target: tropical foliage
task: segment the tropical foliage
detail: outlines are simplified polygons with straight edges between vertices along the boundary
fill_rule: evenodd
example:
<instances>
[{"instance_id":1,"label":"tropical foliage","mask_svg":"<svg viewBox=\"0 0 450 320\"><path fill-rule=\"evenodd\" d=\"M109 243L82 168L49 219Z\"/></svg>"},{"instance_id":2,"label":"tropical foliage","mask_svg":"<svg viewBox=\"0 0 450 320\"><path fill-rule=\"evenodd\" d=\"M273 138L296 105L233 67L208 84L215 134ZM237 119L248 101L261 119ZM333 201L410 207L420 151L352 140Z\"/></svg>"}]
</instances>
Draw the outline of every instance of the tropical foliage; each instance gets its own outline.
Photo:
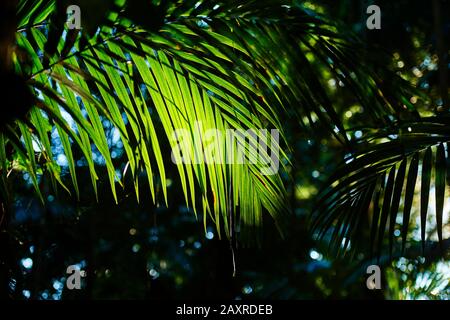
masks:
<instances>
[{"instance_id":1,"label":"tropical foliage","mask_svg":"<svg viewBox=\"0 0 450 320\"><path fill-rule=\"evenodd\" d=\"M219 235L248 241L258 235L267 214L282 234L292 212L289 197L295 168L302 168L292 147L304 136L313 136L317 131L325 132L345 155L324 185L311 219L312 229L319 239L326 237L333 251L345 252L362 228L370 225L370 249L380 255L386 239L393 254L395 225L401 215L402 254L407 241L416 186L420 180L420 211L421 239L425 245L430 198L434 196L436 229L442 249L447 249L443 238L446 186L449 182L449 127L448 106L443 105L425 115L416 105L415 100L428 101L429 97L385 64L390 55L369 45L348 27L321 14L302 1L261 0L223 1L102 1L101 5L92 1L20 0L17 4L7 0L3 6L16 14L16 21L5 20L2 37L2 96L6 97L1 125L0 144L2 221L6 222L14 195L11 186L14 176L25 174L43 204L48 200L43 180L51 181L53 192L61 190L80 200L88 187L79 183L80 170L88 170L92 189L98 199L99 189L107 183L116 202L120 202L119 189L132 189L137 201L150 198L157 207L171 202L168 183L177 178L185 202L195 215L201 214L206 233L208 221L213 222ZM261 174L262 163L246 163L242 165L196 163L173 166L170 150L177 144L172 133L179 128L188 129L193 137L210 129L226 130L277 129L281 134L280 171L274 175ZM355 127L348 124L325 84L331 75L362 108L367 116ZM66 24L66 8L73 3L81 7L83 30L69 29ZM226 145L215 140L221 157L225 157ZM144 179L150 193L139 192ZM295 119L295 126L285 124L285 119ZM99 181L102 172L106 173L108 182ZM247 159L255 156L249 148L246 154ZM194 145L186 145L186 150L194 152ZM200 129L193 124L203 123Z\"/></svg>"}]
</instances>

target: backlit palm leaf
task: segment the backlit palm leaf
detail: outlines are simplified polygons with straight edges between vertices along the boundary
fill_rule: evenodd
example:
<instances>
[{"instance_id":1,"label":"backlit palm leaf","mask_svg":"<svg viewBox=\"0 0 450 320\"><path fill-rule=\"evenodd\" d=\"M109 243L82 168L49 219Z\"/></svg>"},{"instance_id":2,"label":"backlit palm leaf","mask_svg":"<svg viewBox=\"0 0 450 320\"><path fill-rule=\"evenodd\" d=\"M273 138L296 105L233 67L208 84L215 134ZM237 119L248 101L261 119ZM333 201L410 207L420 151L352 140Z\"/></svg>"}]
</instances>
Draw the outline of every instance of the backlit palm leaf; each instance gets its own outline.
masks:
<instances>
[{"instance_id":1,"label":"backlit palm leaf","mask_svg":"<svg viewBox=\"0 0 450 320\"><path fill-rule=\"evenodd\" d=\"M77 177L78 161L88 168L96 195L99 167L106 167L112 192L117 201L116 184L123 184L117 173L119 169L111 151L110 135L119 135L127 160L123 175L131 175L136 195L139 200L139 174L144 173L148 180L152 201L159 202L157 190L160 186L167 205L166 168L171 155L162 151L167 143L174 148L173 130L186 128L193 138L209 129L217 129L223 132L227 129L278 129L282 133L280 144L285 145L285 139L279 117L282 112L297 117L302 128L324 128L344 144L348 141L345 130L331 100L324 89L321 70L326 69L347 86L380 124L393 121L388 115L403 113L403 85L386 86L382 75L365 66L363 57L367 54L354 36L344 38L339 34L337 25L290 1L165 1L157 5L149 1L124 1L121 6L114 1L104 1L98 9L91 1L33 1L21 0L18 6L17 48L14 55L14 67L34 90L37 100L27 119L7 126L0 138L3 183L8 172L18 164L25 168L37 192L41 194L39 183L42 174L48 174L56 188L57 183L79 195L80 189ZM187 205L195 211L201 206L204 216L209 214L219 231L224 230L228 236L235 229L234 217L240 217L240 226L260 228L265 209L279 225L281 212L286 212L285 191L280 174L262 175L263 163L236 165L185 164L177 166L183 194ZM65 10L68 4L80 4L85 23L81 32L64 28ZM54 139L60 141L73 187L66 186L53 150ZM193 153L197 150L192 143L187 143L183 151ZM246 148L246 159L255 158L254 149ZM371 194L367 192L359 198L365 205ZM286 154L280 150L281 166L285 166ZM149 12L149 19L141 19L142 12ZM225 151L227 146L219 143L217 149ZM197 133L196 122L201 122L203 126ZM352 219L341 222L354 224L358 222ZM275 144L265 158L278 148Z\"/></svg>"},{"instance_id":2,"label":"backlit palm leaf","mask_svg":"<svg viewBox=\"0 0 450 320\"><path fill-rule=\"evenodd\" d=\"M74 42L74 49L65 50L69 32L62 36L57 47L58 54L50 54L46 34L52 31L45 26L34 26L42 21L43 13L34 19L25 18L33 27L29 28L20 23L21 32L17 33L17 45L31 62L30 70L20 70L34 89L38 99L26 123L18 122L18 133L15 125L10 125L2 135L4 149L11 144L19 156L19 162L26 166L36 190L40 194L39 179L44 172L69 191L60 177L60 169L53 154L51 137L57 137L63 147L74 190L78 196L77 163L72 150L76 145L90 171L94 191L97 187L97 162L103 163L107 170L112 191L117 202L116 184L121 182L117 175L108 140L106 127L112 126L119 132L128 162L126 168L133 178L138 199L138 174L143 171L147 176L152 198L156 203L155 182L157 176L167 204L167 192L165 166L171 154L162 155L160 143L166 139L174 148L173 131L184 128L195 134L194 122L202 122L203 131L215 128L223 132L228 128L241 130L267 128L281 129L274 110L282 104L269 106L262 97L269 95L250 81L255 76L264 79L264 75L254 72L250 75L232 69L233 62L226 50L240 50L239 57L249 55L231 40L212 32L209 28L189 28L188 23L170 23L157 34L152 34L144 30L119 24L114 31L106 27L90 43L81 48L78 40ZM198 206L196 190L200 190L204 216L209 212L219 231L225 230L228 235L235 227L227 225L231 214L239 215L243 227L257 227L261 226L263 207L277 222L280 212L284 211L284 188L279 175L264 175L261 162L237 166L227 165L189 164L177 166L186 203L195 211ZM223 52L201 39L200 32L225 42ZM155 127L160 123L167 138L158 137ZM247 149L246 158L255 157L255 150ZM11 160L5 157L5 169L12 166ZM47 6L41 3L37 8L47 12ZM218 144L218 150L225 149L225 144ZM265 90L270 94L271 88L266 86ZM16 60L18 69L22 61ZM42 160L38 165L36 155ZM186 149L194 149L190 143Z\"/></svg>"}]
</instances>

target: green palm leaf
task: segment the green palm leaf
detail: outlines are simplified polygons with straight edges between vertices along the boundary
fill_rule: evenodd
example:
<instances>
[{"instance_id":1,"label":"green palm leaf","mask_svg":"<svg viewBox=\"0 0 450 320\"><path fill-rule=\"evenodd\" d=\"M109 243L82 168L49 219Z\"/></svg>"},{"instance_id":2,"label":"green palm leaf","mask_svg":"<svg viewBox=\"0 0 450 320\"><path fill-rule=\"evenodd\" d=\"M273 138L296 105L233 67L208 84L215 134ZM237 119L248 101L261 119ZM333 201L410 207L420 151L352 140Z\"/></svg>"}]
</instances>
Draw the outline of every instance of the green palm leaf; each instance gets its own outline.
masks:
<instances>
[{"instance_id":1,"label":"green palm leaf","mask_svg":"<svg viewBox=\"0 0 450 320\"><path fill-rule=\"evenodd\" d=\"M160 143L167 140L174 149L173 132L184 127L193 137L195 133L194 122L201 122L204 126L200 135L213 128L223 132L227 129L241 130L271 128L282 130L275 111L281 104L271 106L255 98L270 95L252 83L248 74L236 71L229 67L233 61L226 50L221 51L200 38L202 32L215 39L220 36L207 29L201 30L183 23L169 24L159 35L117 24L114 33L107 27L101 30L101 35L82 48L80 40L74 42L74 48L67 50L64 36L60 38L55 55L46 41L45 33L50 32L45 25L35 26L47 15L49 6L40 2L34 11L43 11L35 17L25 17L20 24L23 31L17 34L17 43L33 63L30 72L21 71L37 94L37 102L27 123L18 122L19 135L14 127L10 128L18 140L23 139L25 151L21 142L14 143L9 132L2 133L4 151L10 144L21 156L30 174L36 191L40 194L39 176L46 173L65 188L49 137L55 129L63 147L75 193L79 194L76 160L72 151L75 147L82 153L89 169L95 193L98 176L94 158L98 152L107 171L113 196L117 200L116 185L122 183L116 173L116 167L110 152L105 121L118 130L128 160L126 169L133 178L136 196L139 200L138 176L142 172L146 173L153 202L158 202L154 184L159 181L167 205L166 167L171 155L162 154ZM279 174L271 175L263 174L263 164L251 162L236 167L226 164L192 164L176 165L186 204L195 211L199 206L197 202L200 195L204 218L209 214L216 225L219 233L224 230L228 237L237 226L229 226L230 212L240 218L243 232L261 226L264 207L277 223L284 207L284 187ZM177 48L177 42L186 41L195 36L198 49ZM246 161L257 156L254 149L246 147ZM218 141L215 150L222 150L220 156L224 158L226 145ZM194 151L194 143L186 143L184 151ZM162 126L165 137L157 135L156 126ZM36 154L42 155L43 165L36 165ZM227 39L227 45L238 47L232 39ZM40 147L37 151L33 140L39 143ZM243 142L233 141L234 147ZM256 74L261 80L266 75ZM5 168L12 166L6 162ZM240 55L248 54L244 50Z\"/></svg>"},{"instance_id":2,"label":"green palm leaf","mask_svg":"<svg viewBox=\"0 0 450 320\"><path fill-rule=\"evenodd\" d=\"M403 215L401 220L402 252L404 250L410 225L411 208L415 195L417 175L421 175L420 209L422 242L425 243L425 230L428 212L430 185L435 187L436 191L435 217L437 233L442 244L443 212L446 173L449 169L447 163L448 155L443 144L450 140L450 135L448 118L442 116L424 119L420 122L403 123L394 128L375 132L360 139L356 152L349 156L330 178L326 188L322 192L313 220L313 227L319 237L323 237L334 229L337 234L334 246L338 249L344 239L348 239L355 226L350 225L348 230L339 230L343 219L350 219L355 215L364 217L371 220L371 247L376 240L378 254L381 253L385 231L388 221L389 252L393 252L395 226L401 203L403 207ZM372 204L372 209L366 208L361 211L352 209L363 201L361 197L365 192L369 192ZM434 177L432 173L433 167L435 172ZM432 161L433 156L436 160Z\"/></svg>"},{"instance_id":3,"label":"green palm leaf","mask_svg":"<svg viewBox=\"0 0 450 320\"><path fill-rule=\"evenodd\" d=\"M17 48L14 58L14 70L26 78L37 99L27 121L18 120L1 133L4 172L13 167L12 155L17 153L20 164L29 172L36 191L40 193L39 179L45 173L54 182L79 197L80 191L77 175L77 165L80 155L88 169L96 197L99 170L106 169L113 197L118 201L117 186L125 187L125 177L119 177L119 166L112 155L112 146L108 138L114 132L119 133L127 163L121 175L131 177L138 202L143 195L139 194L139 175L146 175L153 203L160 203L157 190L162 189L164 203L168 205L167 167L170 163L170 154L164 154L164 146L178 147L173 135L176 130L187 129L191 139L182 143L182 153L193 154L208 147L208 142L195 140L209 129L225 130L276 129L281 133L281 146L287 145L279 115L296 116L302 129L325 129L343 144L348 144L347 135L336 110L323 85L321 72L325 69L346 85L379 123L390 123L403 112L404 96L409 90L398 77L391 78L393 86L387 86L382 75L366 66L364 59L367 53L355 36L343 38L337 29L344 28L290 1L167 1L157 5L149 1L103 1L101 13L93 9L90 1L37 1L21 0L18 5ZM255 163L255 138L250 138L249 144L239 138L231 144L214 141L219 157L224 158L228 149L244 145L247 163L240 165L195 163L176 166L185 202L196 213L200 206L205 219L208 215L220 231L231 237L239 225L248 231L261 228L263 212L268 212L279 227L286 209L286 193L280 173L269 175L263 173L269 156L280 150L278 159L284 172L288 157L276 140ZM77 3L81 8L85 23L82 31L70 30L65 26L66 6ZM50 137L56 137L62 145L72 186L68 187L62 177ZM371 193L366 190L351 199L362 210L369 205ZM360 223L358 217L340 221L353 227L341 229L346 233ZM150 12L155 19L140 19L141 12ZM333 219L325 219L325 227L329 226ZM204 126L199 129L195 125L198 121ZM5 152L13 147L13 154ZM365 184L359 183L362 192Z\"/></svg>"}]
</instances>

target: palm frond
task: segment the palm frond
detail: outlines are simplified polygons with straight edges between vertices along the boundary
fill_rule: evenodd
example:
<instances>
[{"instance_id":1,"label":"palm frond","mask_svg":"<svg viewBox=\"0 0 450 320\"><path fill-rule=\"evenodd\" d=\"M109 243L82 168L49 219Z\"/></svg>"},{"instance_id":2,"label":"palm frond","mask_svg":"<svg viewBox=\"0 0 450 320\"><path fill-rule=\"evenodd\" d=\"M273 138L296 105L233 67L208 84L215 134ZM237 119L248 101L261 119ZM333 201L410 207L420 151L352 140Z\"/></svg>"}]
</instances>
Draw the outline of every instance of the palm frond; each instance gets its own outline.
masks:
<instances>
[{"instance_id":1,"label":"palm frond","mask_svg":"<svg viewBox=\"0 0 450 320\"><path fill-rule=\"evenodd\" d=\"M35 105L26 121L19 120L1 133L5 157L4 173L13 166L13 158L5 150L12 147L20 165L26 168L38 193L40 176L48 174L54 186L59 185L79 196L80 191L77 175L77 164L80 156L89 170L94 191L97 196L98 165L105 167L113 195L117 202L116 186L124 184L116 172L120 169L111 153L112 146L108 138L111 132L118 132L128 162L122 175L131 174L136 196L139 201L139 177L142 172L147 176L152 201L159 202L156 190L161 187L165 203L168 203L167 176L168 155L163 153L163 145L168 143L173 150L177 142L172 135L177 130L187 128L193 140L184 144L183 152L192 153L197 150L192 141L209 129L227 130L276 129L281 133L281 144L286 144L279 116L281 112L297 116L303 129L324 128L340 142L348 144L345 129L337 112L323 85L321 72L324 68L344 82L379 123L391 122L389 115L403 112L405 91L395 89L404 85L386 86L382 76L364 64L365 53L355 35L344 39L337 30L342 26L289 1L239 1L239 5L225 1L165 1L158 4L148 1L125 1L120 6L114 1L102 1L102 13L93 10L90 1L20 0L18 6L17 47L14 58L14 69L24 77L36 96ZM235 230L233 215L239 218L243 226L261 227L263 210L267 210L279 225L281 213L286 212L284 187L280 174L264 175L262 161L238 166L228 165L186 164L177 166L185 202L196 212L199 199L205 218L209 215L219 231L223 228L228 236ZM68 4L78 4L86 18L83 31L68 30L64 23ZM67 187L53 151L53 139L57 139L62 146L72 185ZM278 160L284 168L288 158L277 143L262 158L281 150ZM153 16L152 21L139 19L141 12L150 12ZM254 149L246 148L247 161L255 157ZM218 149L223 150L231 146L219 142ZM197 121L205 126L200 130L194 126ZM368 200L370 194L361 197Z\"/></svg>"},{"instance_id":2,"label":"palm frond","mask_svg":"<svg viewBox=\"0 0 450 320\"><path fill-rule=\"evenodd\" d=\"M34 10L44 12L23 19L21 31L17 33L17 44L31 62L28 70L20 70L37 96L36 104L26 122L19 121L7 131L2 133L3 151L10 146L20 155L19 162L27 168L36 191L41 194L39 181L43 173L67 190L73 189L79 195L76 152L80 152L89 170L94 190L97 195L98 163L106 167L113 196L117 200L116 187L122 183L116 172L118 168L110 152L111 146L107 137L107 128L113 126L119 133L128 162L126 168L133 178L136 196L139 200L138 178L141 172L146 174L153 201L158 202L155 185L158 180L167 206L166 168L171 154L163 154L161 144L168 141L172 150L178 145L172 134L178 129L187 129L193 137L214 128L224 133L229 128L243 131L270 128L282 130L275 111L282 104L270 105L263 100L273 92L270 86L257 86L250 80L254 77L269 82L265 75L235 70L229 50L240 50L233 40L217 34L208 29L182 23L170 23L157 35L136 27L125 27L119 22L112 31L108 26L101 29L98 37L89 40L89 44L82 46L80 37L68 50L66 44L70 33L63 33L56 46L56 51L49 49L46 36L51 30L45 25L36 25L49 7L40 2ZM284 197L285 193L280 174L264 175L265 162L250 162L250 158L257 158L256 149L247 147L245 164L239 165L201 163L177 165L180 180L186 204L195 211L202 206L206 230L207 214L217 226L219 234L225 230L227 237L238 228L229 224L232 214L239 218L242 231L261 228L263 208L278 222L280 214L286 211ZM52 148L55 138L61 142L73 188L67 187L61 178L61 170ZM264 160L280 149L278 142L272 140ZM216 48L200 37L206 36L227 43ZM222 142L216 141L217 150L222 150L218 156L224 158L227 146ZM184 145L184 152L194 152L196 140ZM4 169L13 167L13 159L6 159ZM196 133L195 122L201 122L203 127ZM240 56L250 60L246 51L241 49ZM157 133L158 127L162 127L165 137ZM234 148L246 141L233 141ZM16 69L24 65L16 59Z\"/></svg>"},{"instance_id":3,"label":"palm frond","mask_svg":"<svg viewBox=\"0 0 450 320\"><path fill-rule=\"evenodd\" d=\"M360 139L356 152L348 156L331 177L322 193L313 219L314 231L321 237L334 230L331 240L334 248L345 252L348 247L348 241L357 229L362 227L361 220L370 218L371 224L370 247L380 255L387 230L390 256L394 248L394 235L396 223L401 222L402 253L404 252L411 220L411 211L417 184L420 180L420 205L421 237L424 246L426 238L426 224L428 215L430 187L435 189L435 220L439 242L442 244L443 214L447 175L449 171L449 163L448 144L450 140L449 119L441 116L424 119L419 122L403 123L390 129L371 133ZM401 206L403 207L403 212L398 220Z\"/></svg>"}]
</instances>

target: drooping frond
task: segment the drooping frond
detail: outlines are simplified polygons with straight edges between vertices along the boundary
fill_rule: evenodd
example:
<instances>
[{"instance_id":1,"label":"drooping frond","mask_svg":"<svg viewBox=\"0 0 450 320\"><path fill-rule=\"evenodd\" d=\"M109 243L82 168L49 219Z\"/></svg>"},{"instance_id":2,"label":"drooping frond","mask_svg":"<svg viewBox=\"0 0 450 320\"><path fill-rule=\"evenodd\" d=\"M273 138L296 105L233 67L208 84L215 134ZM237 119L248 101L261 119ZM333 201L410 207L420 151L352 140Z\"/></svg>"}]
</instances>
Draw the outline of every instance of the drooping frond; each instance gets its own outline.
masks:
<instances>
[{"instance_id":1,"label":"drooping frond","mask_svg":"<svg viewBox=\"0 0 450 320\"><path fill-rule=\"evenodd\" d=\"M434 117L417 122L405 123L389 129L372 133L359 140L360 145L355 153L349 156L330 178L327 186L321 194L313 221L315 230L321 238L327 233L331 233L331 242L335 248L345 252L358 229L362 226L361 221L370 216L371 226L370 247L381 253L384 239L388 238L390 256L393 252L395 224L401 222L402 254L404 250L411 221L411 212L416 194L416 186L420 185L420 232L423 245L425 245L426 233L426 224L428 220L430 202L434 204L436 230L440 244L443 240L442 233L444 224L443 213L446 190L446 182L450 181L448 177L450 160L448 150L450 138L450 130L448 118L442 117ZM430 189L434 189L434 199L430 200Z\"/></svg>"},{"instance_id":2,"label":"drooping frond","mask_svg":"<svg viewBox=\"0 0 450 320\"><path fill-rule=\"evenodd\" d=\"M4 176L18 163L26 169L37 192L41 193L39 182L42 174L48 174L55 187L59 185L78 196L80 188L77 177L78 162L88 168L93 187L96 194L99 166L106 168L112 192L117 201L116 187L123 183L117 172L120 168L113 155L110 134L119 136L127 161L124 174L132 176L136 195L139 200L139 175L146 174L153 202L159 201L156 190L160 187L166 204L168 200L166 172L172 156L164 147L168 144L171 150L181 147L175 162L182 162L181 155L197 156L214 143L219 164L184 163L177 168L186 204L194 210L201 206L204 216L209 214L219 230L224 229L228 235L235 230L234 217L239 218L242 226L260 227L265 209L279 225L281 213L286 211L285 192L280 172L265 175L268 165L279 163L282 170L288 157L280 146L286 146L280 114L297 117L302 129L324 128L344 145L348 139L339 116L323 85L320 71L326 69L349 88L377 121L390 123L389 115L403 112L402 91L395 86L387 86L382 75L364 64L365 50L355 36L343 38L337 30L340 26L290 1L240 1L238 5L228 1L122 1L105 1L100 5L84 0L71 1L21 0L18 5L17 46L13 56L14 67L32 89L36 99L27 119L8 124L1 134ZM239 135L233 142L201 139L212 129L226 135L227 130L259 132L276 128L282 137L263 144L262 153L255 146L260 140ZM65 24L68 5L80 5L82 14L83 30L69 30ZM68 186L61 174L61 170L52 147L55 138L62 146L72 186ZM227 164L225 150L244 146L246 163L238 165ZM187 129L189 139L180 141L175 133ZM142 12L148 12L150 18L142 19ZM13 148L14 158L6 150Z\"/></svg>"},{"instance_id":3,"label":"drooping frond","mask_svg":"<svg viewBox=\"0 0 450 320\"><path fill-rule=\"evenodd\" d=\"M193 140L181 142L184 156L186 152L203 152L214 143L215 163L177 161L177 168L186 204L195 211L200 207L215 223L219 233L223 230L229 235L237 227L229 225L232 215L239 217L242 230L261 227L263 208L278 222L280 214L285 211L284 188L278 170L266 173L272 161L279 163L285 158L277 136L265 141L266 148L255 148L259 138L241 136L231 141L208 140L203 139L208 130L215 130L225 135L228 129L243 132L275 129L282 133L276 110L282 107L266 74L257 73L258 64L251 61L247 51L231 38L216 33L196 18L194 23L189 22L189 12L181 11L177 21L171 21L171 13L159 32L151 32L116 18L112 28L106 24L98 29L98 34L89 40L71 30L63 29L54 49L49 43L55 31L44 24L53 7L50 2L41 2L35 6L35 14L22 18L17 35L18 53L15 60L15 67L27 81L36 96L35 106L30 111L27 120L8 125L1 138L5 172L13 166L13 160L7 158L5 149L12 147L17 155L18 162L26 168L37 193L41 194L39 183L41 174L48 174L52 181L78 196L80 191L77 175L78 160L75 154L81 154L84 165L88 167L94 190L97 194L98 162L106 167L112 192L117 201L116 187L122 183L117 174L117 163L112 155L108 132L115 131L119 134L127 161L125 172L133 177L136 195L139 200L138 175L145 172L153 201L158 201L154 183L159 183L167 205L166 167L172 156L177 160L181 156L174 153L163 154L161 143L168 143L173 151L180 142L175 132L186 129ZM73 186L66 186L52 146L55 138L61 143ZM243 147L245 159L242 164L235 165L227 162L225 150ZM270 97L274 103L267 103L264 97ZM222 45L218 46L211 45L212 39ZM234 65L246 66L245 71ZM242 63L236 63L238 56Z\"/></svg>"}]
</instances>

